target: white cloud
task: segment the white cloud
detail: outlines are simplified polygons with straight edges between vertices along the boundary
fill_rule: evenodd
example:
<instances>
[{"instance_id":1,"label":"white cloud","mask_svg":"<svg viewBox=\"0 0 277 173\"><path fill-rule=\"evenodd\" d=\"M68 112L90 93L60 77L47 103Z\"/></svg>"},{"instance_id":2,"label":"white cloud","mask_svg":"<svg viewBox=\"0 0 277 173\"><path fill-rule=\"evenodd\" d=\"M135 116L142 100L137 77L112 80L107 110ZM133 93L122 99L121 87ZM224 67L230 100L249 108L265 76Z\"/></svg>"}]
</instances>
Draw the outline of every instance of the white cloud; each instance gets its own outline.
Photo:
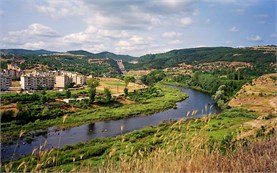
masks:
<instances>
[{"instance_id":1,"label":"white cloud","mask_svg":"<svg viewBox=\"0 0 277 173\"><path fill-rule=\"evenodd\" d=\"M229 41L227 41L224 43L229 45L233 43L233 42L228 40Z\"/></svg>"},{"instance_id":2,"label":"white cloud","mask_svg":"<svg viewBox=\"0 0 277 173\"><path fill-rule=\"evenodd\" d=\"M41 24L36 23L29 25L26 29L15 31L9 31L7 35L3 37L2 41L2 45L3 44L7 46L13 46L11 47L18 46L31 47L35 47L39 42L41 46L42 44L42 42L48 40L48 42L52 41L52 40L60 37L58 33L56 31L49 27Z\"/></svg>"},{"instance_id":3,"label":"white cloud","mask_svg":"<svg viewBox=\"0 0 277 173\"><path fill-rule=\"evenodd\" d=\"M262 38L258 35L253 35L255 36L248 37L247 40L253 42L258 42L262 41Z\"/></svg>"},{"instance_id":4,"label":"white cloud","mask_svg":"<svg viewBox=\"0 0 277 173\"><path fill-rule=\"evenodd\" d=\"M45 42L41 41L37 41L39 42L28 42L22 45L22 48L29 49L41 49L41 48L46 46Z\"/></svg>"},{"instance_id":5,"label":"white cloud","mask_svg":"<svg viewBox=\"0 0 277 173\"><path fill-rule=\"evenodd\" d=\"M116 46L123 47L130 47L131 45L128 41L120 40L116 45Z\"/></svg>"},{"instance_id":6,"label":"white cloud","mask_svg":"<svg viewBox=\"0 0 277 173\"><path fill-rule=\"evenodd\" d=\"M180 21L181 25L185 27L191 25L193 21L192 20L190 17L184 17L186 18L182 18Z\"/></svg>"},{"instance_id":7,"label":"white cloud","mask_svg":"<svg viewBox=\"0 0 277 173\"><path fill-rule=\"evenodd\" d=\"M183 41L177 39L169 42L172 44L181 44Z\"/></svg>"},{"instance_id":8,"label":"white cloud","mask_svg":"<svg viewBox=\"0 0 277 173\"><path fill-rule=\"evenodd\" d=\"M231 32L238 32L239 31L235 26L231 28L228 30Z\"/></svg>"},{"instance_id":9,"label":"white cloud","mask_svg":"<svg viewBox=\"0 0 277 173\"><path fill-rule=\"evenodd\" d=\"M145 38L135 35L133 36L129 39L135 43L142 43L144 39Z\"/></svg>"},{"instance_id":10,"label":"white cloud","mask_svg":"<svg viewBox=\"0 0 277 173\"><path fill-rule=\"evenodd\" d=\"M165 32L161 35L166 38L170 38L180 36L182 35L182 33L172 32L174 31L170 32Z\"/></svg>"},{"instance_id":11,"label":"white cloud","mask_svg":"<svg viewBox=\"0 0 277 173\"><path fill-rule=\"evenodd\" d=\"M209 24L211 20L209 18L204 21L206 22L204 23Z\"/></svg>"},{"instance_id":12,"label":"white cloud","mask_svg":"<svg viewBox=\"0 0 277 173\"><path fill-rule=\"evenodd\" d=\"M57 37L58 35L58 33L51 28L47 26L41 24L35 23L30 25L29 25L27 29L22 30L18 31L13 31L9 32L9 35L14 36L26 36L26 35L30 36L34 36L49 37Z\"/></svg>"},{"instance_id":13,"label":"white cloud","mask_svg":"<svg viewBox=\"0 0 277 173\"><path fill-rule=\"evenodd\" d=\"M46 15L50 15L53 18L60 18L77 15L81 15L85 14L86 10L87 10L85 5L84 5L82 1L63 0L46 0L46 2L42 4L41 1L35 2L40 4L36 4L35 7L36 8L38 12L45 13Z\"/></svg>"}]
</instances>

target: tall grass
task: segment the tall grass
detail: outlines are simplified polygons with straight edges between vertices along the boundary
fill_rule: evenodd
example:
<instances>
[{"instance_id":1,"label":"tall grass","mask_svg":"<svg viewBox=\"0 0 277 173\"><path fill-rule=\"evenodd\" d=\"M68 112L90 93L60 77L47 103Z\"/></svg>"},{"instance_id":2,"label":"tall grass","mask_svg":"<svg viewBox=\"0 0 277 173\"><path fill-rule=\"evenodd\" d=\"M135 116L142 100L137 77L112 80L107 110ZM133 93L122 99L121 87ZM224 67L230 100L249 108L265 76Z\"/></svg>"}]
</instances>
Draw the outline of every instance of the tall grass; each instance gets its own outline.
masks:
<instances>
[{"instance_id":1,"label":"tall grass","mask_svg":"<svg viewBox=\"0 0 277 173\"><path fill-rule=\"evenodd\" d=\"M98 172L148 172L175 172L179 173L184 172L277 172L277 141L276 137L273 137L259 141L254 141L246 143L245 141L238 141L240 142L231 141L227 145L223 146L219 143L211 145L211 141L205 137L195 136L189 140L183 140L179 141L173 140L167 142L168 146L165 148L158 148L149 155L145 156L145 151L140 151L131 158L122 155L118 162L107 160L98 170ZM90 170L90 168L87 168L80 170L81 172ZM221 152L223 148L226 152Z\"/></svg>"}]
</instances>

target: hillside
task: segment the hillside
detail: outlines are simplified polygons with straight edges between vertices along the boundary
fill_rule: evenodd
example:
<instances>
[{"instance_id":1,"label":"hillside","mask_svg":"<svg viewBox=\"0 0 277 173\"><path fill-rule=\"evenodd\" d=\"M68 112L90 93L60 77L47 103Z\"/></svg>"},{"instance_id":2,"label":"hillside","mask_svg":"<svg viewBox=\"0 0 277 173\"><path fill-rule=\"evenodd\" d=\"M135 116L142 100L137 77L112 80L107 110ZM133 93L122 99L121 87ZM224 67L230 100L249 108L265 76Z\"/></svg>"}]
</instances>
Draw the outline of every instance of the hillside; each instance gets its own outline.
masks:
<instances>
[{"instance_id":1,"label":"hillside","mask_svg":"<svg viewBox=\"0 0 277 173\"><path fill-rule=\"evenodd\" d=\"M126 66L130 69L149 69L153 68L158 69L169 67L174 67L181 63L196 64L208 62L227 61L231 62L233 61L242 62L246 62L258 65L265 64L273 63L276 61L275 56L274 49L276 53L276 46L271 47L269 52L264 45L263 49L251 48L242 48L220 47L210 47L194 48L174 50L168 52L156 54L150 54L142 56L138 59L139 63L134 65L129 64Z\"/></svg>"},{"instance_id":2,"label":"hillside","mask_svg":"<svg viewBox=\"0 0 277 173\"><path fill-rule=\"evenodd\" d=\"M18 49L0 49L0 54L3 55L47 55L58 54L56 53L67 55L65 54L77 55L81 55L86 56L92 58L109 58L117 60L130 61L137 59L137 57L135 57L127 55L121 55L112 53L107 51L98 53L93 53L83 50L72 50L65 52L59 52L46 50L42 49L38 50Z\"/></svg>"},{"instance_id":3,"label":"hillside","mask_svg":"<svg viewBox=\"0 0 277 173\"><path fill-rule=\"evenodd\" d=\"M3 55L10 55L8 54L17 55L36 55L49 54L53 54L58 52L45 50L44 49L36 50L19 49L0 49L0 54Z\"/></svg>"},{"instance_id":4,"label":"hillside","mask_svg":"<svg viewBox=\"0 0 277 173\"><path fill-rule=\"evenodd\" d=\"M134 60L135 59L137 58L135 57L134 57L127 55L120 55L105 51L105 52L96 53L96 54L86 51L82 50L76 50L74 51L68 51L66 52L71 54L78 55L82 55L86 56L90 58L96 58L100 59L105 58L109 58L117 60L130 61Z\"/></svg>"},{"instance_id":5,"label":"hillside","mask_svg":"<svg viewBox=\"0 0 277 173\"><path fill-rule=\"evenodd\" d=\"M277 100L276 96L277 92L276 84L277 78L277 74L267 74L253 80L251 84L247 84L243 86L233 99L229 102L229 106L234 107L244 108L245 109L257 112L260 115L265 116L272 115L276 115L277 111L276 106L277 108Z\"/></svg>"},{"instance_id":6,"label":"hillside","mask_svg":"<svg viewBox=\"0 0 277 173\"><path fill-rule=\"evenodd\" d=\"M93 56L94 54L90 52L82 50L71 50L73 51L68 51L66 52L74 55L80 55L89 56Z\"/></svg>"}]
</instances>

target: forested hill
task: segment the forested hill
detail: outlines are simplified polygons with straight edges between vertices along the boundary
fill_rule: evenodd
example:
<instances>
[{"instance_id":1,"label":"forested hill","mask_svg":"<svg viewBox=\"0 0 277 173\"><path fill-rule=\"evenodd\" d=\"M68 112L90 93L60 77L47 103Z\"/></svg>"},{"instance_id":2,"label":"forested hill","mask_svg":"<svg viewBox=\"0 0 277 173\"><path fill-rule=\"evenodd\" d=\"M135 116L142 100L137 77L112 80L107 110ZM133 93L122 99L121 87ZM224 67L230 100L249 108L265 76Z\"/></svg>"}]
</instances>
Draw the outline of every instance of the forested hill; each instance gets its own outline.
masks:
<instances>
[{"instance_id":1,"label":"forested hill","mask_svg":"<svg viewBox=\"0 0 277 173\"><path fill-rule=\"evenodd\" d=\"M105 58L109 58L117 60L130 61L137 59L137 57L135 57L127 55L122 55L116 54L109 52L105 51L105 52L96 53L92 53L87 51L81 50L76 50L74 51L68 51L66 52L71 54L78 55L82 55L87 56L91 58L98 58L100 59Z\"/></svg>"},{"instance_id":2,"label":"forested hill","mask_svg":"<svg viewBox=\"0 0 277 173\"><path fill-rule=\"evenodd\" d=\"M36 50L20 49L0 49L0 54L3 55L36 55L49 54L53 54L58 52L45 50L44 49Z\"/></svg>"},{"instance_id":3,"label":"forested hill","mask_svg":"<svg viewBox=\"0 0 277 173\"><path fill-rule=\"evenodd\" d=\"M85 56L89 58L98 58L100 59L105 58L109 58L117 60L130 61L137 59L137 57L135 57L127 55L121 55L112 53L107 51L98 53L93 53L83 50L72 50L65 52L67 53L52 51L42 49L38 50L19 49L0 49L0 54L3 55L53 55L58 54L63 55L61 54L68 55L68 54L75 55L80 55Z\"/></svg>"},{"instance_id":4,"label":"forested hill","mask_svg":"<svg viewBox=\"0 0 277 173\"><path fill-rule=\"evenodd\" d=\"M276 46L265 46L261 47L238 48L224 47L211 47L195 48L174 50L164 53L154 54L150 54L142 56L138 59L139 63L135 65L129 65L129 68L143 68L147 69L151 68L160 69L168 67L172 67L176 66L181 63L194 64L202 63L206 62L225 61L230 61L249 62L255 64L262 64L274 62L276 61L275 53L276 51Z\"/></svg>"}]
</instances>

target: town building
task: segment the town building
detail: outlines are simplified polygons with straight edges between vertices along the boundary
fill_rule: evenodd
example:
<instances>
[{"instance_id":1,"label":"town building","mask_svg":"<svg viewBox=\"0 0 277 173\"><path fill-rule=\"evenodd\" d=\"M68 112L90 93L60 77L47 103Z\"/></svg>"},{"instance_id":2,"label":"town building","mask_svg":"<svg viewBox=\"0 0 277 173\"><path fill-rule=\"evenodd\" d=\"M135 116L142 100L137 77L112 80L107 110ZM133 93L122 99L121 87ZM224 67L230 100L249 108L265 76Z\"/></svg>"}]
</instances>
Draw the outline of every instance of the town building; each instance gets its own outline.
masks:
<instances>
[{"instance_id":1,"label":"town building","mask_svg":"<svg viewBox=\"0 0 277 173\"><path fill-rule=\"evenodd\" d=\"M11 86L12 80L10 76L6 74L2 73L0 73L0 87L1 91L5 91L9 89Z\"/></svg>"},{"instance_id":2,"label":"town building","mask_svg":"<svg viewBox=\"0 0 277 173\"><path fill-rule=\"evenodd\" d=\"M76 86L77 85L82 85L80 86L85 85L86 81L86 76L81 74L72 74L71 76L73 84L74 82Z\"/></svg>"},{"instance_id":3,"label":"town building","mask_svg":"<svg viewBox=\"0 0 277 173\"><path fill-rule=\"evenodd\" d=\"M20 79L20 77L23 73L23 71L19 71L10 69L4 69L3 72L4 74L10 76L12 80L16 80Z\"/></svg>"},{"instance_id":4,"label":"town building","mask_svg":"<svg viewBox=\"0 0 277 173\"><path fill-rule=\"evenodd\" d=\"M72 82L71 78L69 78L69 76L62 74L64 75L59 75L55 76L55 86L54 84L55 88L65 88L67 84Z\"/></svg>"},{"instance_id":5,"label":"town building","mask_svg":"<svg viewBox=\"0 0 277 173\"><path fill-rule=\"evenodd\" d=\"M47 89L53 89L54 87L55 81L55 77L51 75L44 73L31 74L33 73L29 74L23 75L21 77L20 84L22 89L25 90L30 90Z\"/></svg>"},{"instance_id":6,"label":"town building","mask_svg":"<svg viewBox=\"0 0 277 173\"><path fill-rule=\"evenodd\" d=\"M23 73L23 72L19 66L15 63L12 63L7 65L8 67L8 68L3 70L3 73L10 76L12 79L12 80L16 80L20 78L20 77Z\"/></svg>"}]
</instances>

